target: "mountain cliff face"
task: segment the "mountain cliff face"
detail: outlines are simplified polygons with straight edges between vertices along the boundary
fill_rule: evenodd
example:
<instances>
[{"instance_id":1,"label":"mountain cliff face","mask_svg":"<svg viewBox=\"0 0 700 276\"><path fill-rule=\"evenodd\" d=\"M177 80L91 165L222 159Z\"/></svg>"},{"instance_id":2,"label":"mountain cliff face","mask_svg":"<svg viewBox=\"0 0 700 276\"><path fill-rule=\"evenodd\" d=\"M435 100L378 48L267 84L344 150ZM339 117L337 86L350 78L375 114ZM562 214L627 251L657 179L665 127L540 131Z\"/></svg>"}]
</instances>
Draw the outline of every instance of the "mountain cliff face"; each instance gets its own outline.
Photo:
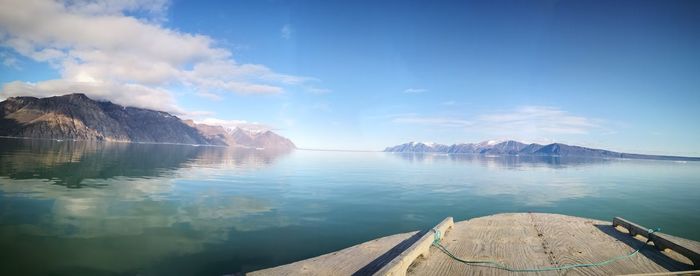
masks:
<instances>
[{"instance_id":1,"label":"mountain cliff face","mask_svg":"<svg viewBox=\"0 0 700 276\"><path fill-rule=\"evenodd\" d=\"M195 128L212 144L218 145L239 146L254 148L277 149L293 149L297 147L288 139L268 130L266 131L253 131L240 128L225 128L221 126L215 126L204 124L197 124L190 120L185 120L186 124Z\"/></svg>"},{"instance_id":2,"label":"mountain cliff face","mask_svg":"<svg viewBox=\"0 0 700 276\"><path fill-rule=\"evenodd\" d=\"M568 157L618 158L641 159L673 160L686 161L700 161L700 157L663 156L657 155L650 155L623 153L605 150L555 143L547 145L534 144L526 144L519 142L510 140L502 142L487 141L479 143L455 144L450 146L431 143L420 143L412 142L386 148L384 152L417 153L436 153L459 154L500 155L516 155Z\"/></svg>"},{"instance_id":3,"label":"mountain cliff face","mask_svg":"<svg viewBox=\"0 0 700 276\"><path fill-rule=\"evenodd\" d=\"M448 146L437 144L431 143L413 142L408 143L386 148L385 151L392 152L413 152L420 153L441 152L447 150Z\"/></svg>"},{"instance_id":4,"label":"mountain cliff face","mask_svg":"<svg viewBox=\"0 0 700 276\"><path fill-rule=\"evenodd\" d=\"M86 140L131 142L168 143L240 146L259 148L292 149L295 145L287 139L271 132L251 134L241 128L238 134L231 134L221 126L197 125L183 121L177 117L165 112L123 106L107 102L94 101L83 94L70 94L68 95L44 98L26 97L12 97L0 103L0 136L39 138L47 139Z\"/></svg>"},{"instance_id":5,"label":"mountain cliff face","mask_svg":"<svg viewBox=\"0 0 700 276\"><path fill-rule=\"evenodd\" d=\"M68 95L45 98L23 97L10 98L0 103L0 135L5 136L57 139L96 140L110 141L199 144L208 143L195 129L186 125L178 118L167 113L158 111L137 108L125 107L108 102L100 102L92 100L83 94L72 94Z\"/></svg>"},{"instance_id":6,"label":"mountain cliff face","mask_svg":"<svg viewBox=\"0 0 700 276\"><path fill-rule=\"evenodd\" d=\"M534 152L535 155L542 155L569 156L592 157L600 157L621 158L625 158L625 154L606 150L588 148L584 147L567 145L558 143L555 143L545 146Z\"/></svg>"},{"instance_id":7,"label":"mountain cliff face","mask_svg":"<svg viewBox=\"0 0 700 276\"><path fill-rule=\"evenodd\" d=\"M493 143L482 148L480 151L481 154L490 154L492 155L507 154L511 155L520 153L521 150L529 145L515 141L510 140L505 142L497 143Z\"/></svg>"}]
</instances>

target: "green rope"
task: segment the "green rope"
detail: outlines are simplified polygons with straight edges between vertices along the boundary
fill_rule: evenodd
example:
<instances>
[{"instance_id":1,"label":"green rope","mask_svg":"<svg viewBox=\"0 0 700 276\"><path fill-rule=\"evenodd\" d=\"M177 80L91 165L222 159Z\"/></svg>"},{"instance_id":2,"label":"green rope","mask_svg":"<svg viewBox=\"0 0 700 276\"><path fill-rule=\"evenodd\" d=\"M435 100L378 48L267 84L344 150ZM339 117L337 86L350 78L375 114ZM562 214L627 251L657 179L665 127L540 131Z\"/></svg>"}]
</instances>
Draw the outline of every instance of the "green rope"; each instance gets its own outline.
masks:
<instances>
[{"instance_id":1,"label":"green rope","mask_svg":"<svg viewBox=\"0 0 700 276\"><path fill-rule=\"evenodd\" d=\"M432 229L435 233L435 237L433 243L433 245L448 256L457 261L468 265L484 267L490 267L512 272L536 272L547 271L564 270L582 267L591 267L602 266L637 255L643 247L651 241L652 235L655 232L660 231L660 227L655 230L648 229L649 236L646 242L641 246L629 254L615 257L601 262L593 263L576 264L539 268L513 268L499 262L487 260L480 261L472 260L465 260L458 257L453 254L443 246L440 243L442 235L438 229Z\"/></svg>"}]
</instances>

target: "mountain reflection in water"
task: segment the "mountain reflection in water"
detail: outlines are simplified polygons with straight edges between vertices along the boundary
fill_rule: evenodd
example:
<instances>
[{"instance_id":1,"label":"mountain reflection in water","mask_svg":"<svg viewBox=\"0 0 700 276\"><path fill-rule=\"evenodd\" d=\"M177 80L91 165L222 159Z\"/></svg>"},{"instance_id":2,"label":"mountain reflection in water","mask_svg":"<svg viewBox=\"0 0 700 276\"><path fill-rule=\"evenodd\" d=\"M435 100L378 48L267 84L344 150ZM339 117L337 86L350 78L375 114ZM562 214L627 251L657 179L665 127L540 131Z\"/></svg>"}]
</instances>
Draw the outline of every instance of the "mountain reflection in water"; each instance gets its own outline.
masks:
<instances>
[{"instance_id":1,"label":"mountain reflection in water","mask_svg":"<svg viewBox=\"0 0 700 276\"><path fill-rule=\"evenodd\" d=\"M382 236L429 228L448 215L460 220L502 212L550 212L608 220L615 216L623 216L645 225L660 226L666 233L699 240L700 210L695 202L700 196L700 162L679 163L666 161L463 155L412 154L305 151L274 152L251 149L179 145L0 139L0 249L0 275L153 274L218 275L249 271L287 263L327 253Z\"/></svg>"},{"instance_id":2,"label":"mountain reflection in water","mask_svg":"<svg viewBox=\"0 0 700 276\"><path fill-rule=\"evenodd\" d=\"M177 169L201 165L235 169L252 169L270 165L275 159L288 153L283 151L268 151L245 148L159 144L80 142L69 142L46 140L12 139L2 139L0 145L0 175L15 179L48 179L56 184L72 188L80 188L86 185L84 179L107 179L118 177L144 178L165 176Z\"/></svg>"},{"instance_id":3,"label":"mountain reflection in water","mask_svg":"<svg viewBox=\"0 0 700 276\"><path fill-rule=\"evenodd\" d=\"M599 164L604 164L612 162L619 162L619 159L611 159L576 157L537 156L529 155L522 156L514 155L499 155L495 156L475 154L448 154L426 153L386 153L394 155L410 162L419 162L423 163L430 162L443 162L447 161L459 163L474 163L486 167L512 169L532 167L539 167L561 168L569 166L575 166Z\"/></svg>"},{"instance_id":4,"label":"mountain reflection in water","mask_svg":"<svg viewBox=\"0 0 700 276\"><path fill-rule=\"evenodd\" d=\"M259 213L269 213L274 209L272 201L244 195L218 195L214 186L209 189L186 189L186 185L177 186L179 178L186 178L199 166L229 170L253 170L268 166L287 153L241 148L154 144L82 142L64 142L40 140L2 139L0 145L0 193L3 203L0 208L0 244L5 250L0 255L6 260L7 255L38 247L36 251L26 252L42 262L41 266L17 263L24 266L22 270L13 270L11 265L0 269L10 275L17 271L42 274L50 271L62 274L127 271L153 264L164 257L198 253L207 245L228 240L231 233L237 231L250 231L271 226L278 227L287 223L284 218L273 216L254 216ZM54 270L45 271L44 266Z\"/></svg>"}]
</instances>

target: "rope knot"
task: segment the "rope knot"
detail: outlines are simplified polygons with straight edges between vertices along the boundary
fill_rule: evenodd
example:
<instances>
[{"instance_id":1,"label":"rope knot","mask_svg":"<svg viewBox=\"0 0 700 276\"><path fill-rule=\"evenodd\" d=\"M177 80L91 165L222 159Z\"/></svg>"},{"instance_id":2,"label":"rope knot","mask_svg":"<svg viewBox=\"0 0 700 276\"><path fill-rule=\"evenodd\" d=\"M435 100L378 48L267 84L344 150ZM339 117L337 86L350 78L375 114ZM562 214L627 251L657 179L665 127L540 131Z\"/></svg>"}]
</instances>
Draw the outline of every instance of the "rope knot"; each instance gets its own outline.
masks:
<instances>
[{"instance_id":1,"label":"rope knot","mask_svg":"<svg viewBox=\"0 0 700 276\"><path fill-rule=\"evenodd\" d=\"M434 236L434 240L433 243L436 244L440 244L440 241L442 236L441 231L435 228L431 228L433 229L431 230L435 232Z\"/></svg>"},{"instance_id":2,"label":"rope knot","mask_svg":"<svg viewBox=\"0 0 700 276\"><path fill-rule=\"evenodd\" d=\"M648 237L646 243L650 243L648 242L653 241L654 233L657 232L661 231L661 228L657 227L656 229L652 229L652 228L647 229L648 235Z\"/></svg>"}]
</instances>

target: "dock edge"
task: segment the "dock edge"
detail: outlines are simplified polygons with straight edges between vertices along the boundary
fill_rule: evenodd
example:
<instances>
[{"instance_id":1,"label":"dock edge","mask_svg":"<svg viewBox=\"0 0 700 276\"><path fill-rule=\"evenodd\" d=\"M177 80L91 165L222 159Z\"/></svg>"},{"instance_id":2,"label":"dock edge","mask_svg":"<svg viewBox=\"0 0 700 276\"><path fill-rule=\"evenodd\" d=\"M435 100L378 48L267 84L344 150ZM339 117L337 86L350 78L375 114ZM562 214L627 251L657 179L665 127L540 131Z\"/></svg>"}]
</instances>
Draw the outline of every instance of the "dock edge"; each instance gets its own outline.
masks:
<instances>
[{"instance_id":1,"label":"dock edge","mask_svg":"<svg viewBox=\"0 0 700 276\"><path fill-rule=\"evenodd\" d=\"M404 276L412 263L419 257L428 257L430 251L430 247L436 239L435 231L427 231L421 238L377 272L372 275L381 276ZM447 231L451 229L454 225L453 217L448 217L433 228L441 233L437 238L441 240Z\"/></svg>"}]
</instances>

